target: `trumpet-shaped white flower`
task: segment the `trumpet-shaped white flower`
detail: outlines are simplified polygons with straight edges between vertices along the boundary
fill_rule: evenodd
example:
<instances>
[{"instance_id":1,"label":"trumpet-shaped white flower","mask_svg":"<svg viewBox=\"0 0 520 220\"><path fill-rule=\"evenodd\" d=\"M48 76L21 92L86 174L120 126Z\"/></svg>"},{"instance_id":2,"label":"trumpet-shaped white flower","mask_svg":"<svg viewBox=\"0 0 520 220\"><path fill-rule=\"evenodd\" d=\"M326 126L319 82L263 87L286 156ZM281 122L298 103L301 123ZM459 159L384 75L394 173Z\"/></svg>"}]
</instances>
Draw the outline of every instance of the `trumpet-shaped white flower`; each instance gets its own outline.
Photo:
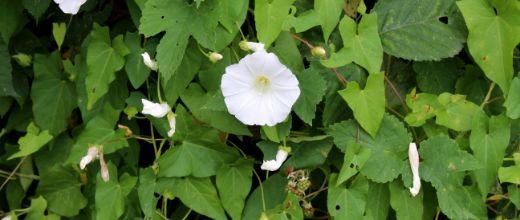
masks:
<instances>
[{"instance_id":1,"label":"trumpet-shaped white flower","mask_svg":"<svg viewBox=\"0 0 520 220\"><path fill-rule=\"evenodd\" d=\"M209 59L212 63L216 63L217 62L223 58L223 55L216 52L211 52L209 55Z\"/></svg>"},{"instance_id":2,"label":"trumpet-shaped white flower","mask_svg":"<svg viewBox=\"0 0 520 220\"><path fill-rule=\"evenodd\" d=\"M417 147L415 143L410 143L408 153L410 165L413 176L413 186L409 189L412 196L416 196L419 192L421 187L421 183L419 175L419 155L417 149Z\"/></svg>"},{"instance_id":3,"label":"trumpet-shaped white flower","mask_svg":"<svg viewBox=\"0 0 520 220\"><path fill-rule=\"evenodd\" d=\"M141 54L143 59L144 64L152 70L155 71L157 71L158 67L156 61L152 60L150 56L147 52L145 52Z\"/></svg>"},{"instance_id":4,"label":"trumpet-shaped white flower","mask_svg":"<svg viewBox=\"0 0 520 220\"><path fill-rule=\"evenodd\" d=\"M176 130L176 121L175 114L173 112L169 112L167 116L170 127L170 130L168 132L168 137L172 137L174 134Z\"/></svg>"},{"instance_id":5,"label":"trumpet-shaped white flower","mask_svg":"<svg viewBox=\"0 0 520 220\"><path fill-rule=\"evenodd\" d=\"M142 113L145 114L152 115L153 117L160 118L164 117L170 110L170 107L165 103L156 103L149 101L145 99L141 99L143 106L143 108Z\"/></svg>"},{"instance_id":6,"label":"trumpet-shaped white flower","mask_svg":"<svg viewBox=\"0 0 520 220\"><path fill-rule=\"evenodd\" d=\"M221 81L221 87L225 100L228 111L243 123L247 125L264 125L273 126L278 123L284 121L290 113L292 107L300 95L300 90L298 81L294 74L284 65L281 63L276 55L262 50L246 56L237 63L227 67Z\"/></svg>"},{"instance_id":7,"label":"trumpet-shaped white flower","mask_svg":"<svg viewBox=\"0 0 520 220\"><path fill-rule=\"evenodd\" d=\"M55 3L58 4L63 13L69 14L73 14L73 15L77 14L80 8L86 1L87 0L54 0Z\"/></svg>"},{"instance_id":8,"label":"trumpet-shaped white flower","mask_svg":"<svg viewBox=\"0 0 520 220\"><path fill-rule=\"evenodd\" d=\"M260 51L265 51L265 45L262 43L251 42L245 41L241 41L239 44L240 48L245 51L250 51L250 50L255 52Z\"/></svg>"},{"instance_id":9,"label":"trumpet-shaped white flower","mask_svg":"<svg viewBox=\"0 0 520 220\"><path fill-rule=\"evenodd\" d=\"M99 150L97 146L93 146L89 148L86 155L83 157L82 158L80 162L80 167L82 170L85 169L86 166L97 158L99 154Z\"/></svg>"},{"instance_id":10,"label":"trumpet-shaped white flower","mask_svg":"<svg viewBox=\"0 0 520 220\"><path fill-rule=\"evenodd\" d=\"M261 168L263 170L274 171L278 170L287 158L290 151L290 148L288 149L284 147L280 147L277 152L275 159L276 160L273 160L263 161Z\"/></svg>"}]
</instances>

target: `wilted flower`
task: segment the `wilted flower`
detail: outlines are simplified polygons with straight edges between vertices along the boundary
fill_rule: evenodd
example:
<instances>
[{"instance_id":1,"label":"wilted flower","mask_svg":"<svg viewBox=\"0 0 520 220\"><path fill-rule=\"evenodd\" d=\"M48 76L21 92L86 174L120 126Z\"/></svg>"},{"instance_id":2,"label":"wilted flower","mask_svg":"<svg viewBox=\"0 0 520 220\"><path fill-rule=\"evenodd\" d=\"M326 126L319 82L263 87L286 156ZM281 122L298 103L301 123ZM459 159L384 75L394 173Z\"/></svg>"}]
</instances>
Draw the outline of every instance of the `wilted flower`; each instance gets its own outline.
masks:
<instances>
[{"instance_id":1,"label":"wilted flower","mask_svg":"<svg viewBox=\"0 0 520 220\"><path fill-rule=\"evenodd\" d=\"M241 41L239 44L240 48L245 51L250 51L250 50L255 52L260 51L265 51L265 45L262 43L258 43L245 41Z\"/></svg>"},{"instance_id":2,"label":"wilted flower","mask_svg":"<svg viewBox=\"0 0 520 220\"><path fill-rule=\"evenodd\" d=\"M263 161L261 168L263 170L274 171L278 170L287 158L290 151L290 148L286 147L280 147L277 152L275 159L276 160L273 160Z\"/></svg>"},{"instance_id":3,"label":"wilted flower","mask_svg":"<svg viewBox=\"0 0 520 220\"><path fill-rule=\"evenodd\" d=\"M224 57L220 54L215 52L211 52L208 57L209 57L209 60L213 63L215 63L222 59Z\"/></svg>"},{"instance_id":4,"label":"wilted flower","mask_svg":"<svg viewBox=\"0 0 520 220\"><path fill-rule=\"evenodd\" d=\"M412 143L409 144L409 149L408 153L410 165L413 176L413 184L412 188L409 188L410 192L412 196L416 196L419 192L421 187L421 183L419 175L419 155L418 153L416 144L412 142Z\"/></svg>"},{"instance_id":5,"label":"wilted flower","mask_svg":"<svg viewBox=\"0 0 520 220\"><path fill-rule=\"evenodd\" d=\"M168 132L168 136L171 137L174 135L176 128L176 121L175 114L173 112L169 112L167 116L170 127L170 130Z\"/></svg>"},{"instance_id":6,"label":"wilted flower","mask_svg":"<svg viewBox=\"0 0 520 220\"><path fill-rule=\"evenodd\" d=\"M246 56L240 60L238 64L234 64L227 67L221 81L221 87L225 100L228 111L243 123L247 125L264 125L273 126L278 123L284 121L290 113L292 107L300 95L300 90L298 81L294 74L284 65L281 63L276 55L262 50Z\"/></svg>"},{"instance_id":7,"label":"wilted flower","mask_svg":"<svg viewBox=\"0 0 520 220\"><path fill-rule=\"evenodd\" d=\"M93 147L89 147L89 148L86 155L83 157L82 158L80 162L80 167L82 170L85 169L86 166L97 158L99 154L99 150L97 146L91 146Z\"/></svg>"},{"instance_id":8,"label":"wilted flower","mask_svg":"<svg viewBox=\"0 0 520 220\"><path fill-rule=\"evenodd\" d=\"M155 71L157 71L158 67L156 62L155 61L151 59L150 55L146 52L145 52L141 54L143 59L144 64L152 70Z\"/></svg>"},{"instance_id":9,"label":"wilted flower","mask_svg":"<svg viewBox=\"0 0 520 220\"><path fill-rule=\"evenodd\" d=\"M141 99L143 106L143 108L142 113L145 114L152 115L153 117L160 118L164 117L170 110L170 107L165 103L156 103L149 101L145 99Z\"/></svg>"},{"instance_id":10,"label":"wilted flower","mask_svg":"<svg viewBox=\"0 0 520 220\"><path fill-rule=\"evenodd\" d=\"M109 181L109 172L106 163L104 159L104 156L102 152L101 152L99 157L100 161L101 172L101 176L105 183Z\"/></svg>"},{"instance_id":11,"label":"wilted flower","mask_svg":"<svg viewBox=\"0 0 520 220\"><path fill-rule=\"evenodd\" d=\"M55 3L58 4L63 13L69 14L73 14L73 15L77 14L80 8L86 1L87 0L54 0Z\"/></svg>"}]
</instances>

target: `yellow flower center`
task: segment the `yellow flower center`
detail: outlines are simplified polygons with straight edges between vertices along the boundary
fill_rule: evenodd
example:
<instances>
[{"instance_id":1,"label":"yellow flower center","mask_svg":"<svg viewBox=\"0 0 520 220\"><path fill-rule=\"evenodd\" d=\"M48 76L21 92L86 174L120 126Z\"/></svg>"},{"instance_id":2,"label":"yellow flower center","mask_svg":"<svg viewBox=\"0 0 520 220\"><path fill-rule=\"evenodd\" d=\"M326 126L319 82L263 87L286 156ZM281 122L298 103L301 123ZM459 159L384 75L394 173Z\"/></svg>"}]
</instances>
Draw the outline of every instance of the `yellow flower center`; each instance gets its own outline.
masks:
<instances>
[{"instance_id":1,"label":"yellow flower center","mask_svg":"<svg viewBox=\"0 0 520 220\"><path fill-rule=\"evenodd\" d=\"M269 88L270 81L265 75L261 75L257 77L254 84L255 89L259 92L264 92L268 90Z\"/></svg>"}]
</instances>

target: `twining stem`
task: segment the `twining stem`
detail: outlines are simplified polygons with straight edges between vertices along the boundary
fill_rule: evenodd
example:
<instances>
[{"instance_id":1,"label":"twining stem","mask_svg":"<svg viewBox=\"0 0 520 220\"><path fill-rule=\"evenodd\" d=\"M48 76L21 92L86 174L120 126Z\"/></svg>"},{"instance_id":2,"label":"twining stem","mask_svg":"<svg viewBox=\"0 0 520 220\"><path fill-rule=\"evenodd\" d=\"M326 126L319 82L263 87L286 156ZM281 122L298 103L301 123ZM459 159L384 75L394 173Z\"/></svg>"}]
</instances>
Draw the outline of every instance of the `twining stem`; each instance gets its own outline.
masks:
<instances>
[{"instance_id":1,"label":"twining stem","mask_svg":"<svg viewBox=\"0 0 520 220\"><path fill-rule=\"evenodd\" d=\"M9 181L12 177L17 171L21 166L26 158L26 156L22 158L21 158L20 162L17 164L15 168L4 181L0 187L0 192L4 187Z\"/></svg>"},{"instance_id":2,"label":"twining stem","mask_svg":"<svg viewBox=\"0 0 520 220\"><path fill-rule=\"evenodd\" d=\"M257 172L253 169L253 172L259 182L259 186L261 191L262 207L262 209L265 213L266 210L266 207L264 195L263 185L261 180Z\"/></svg>"},{"instance_id":3,"label":"twining stem","mask_svg":"<svg viewBox=\"0 0 520 220\"><path fill-rule=\"evenodd\" d=\"M403 107L403 110L404 108L406 114L408 114L408 111L407 106L405 102L397 90L397 89L394 84L390 81L386 75L384 77L386 82L390 85L391 89L398 99Z\"/></svg>"},{"instance_id":4,"label":"twining stem","mask_svg":"<svg viewBox=\"0 0 520 220\"><path fill-rule=\"evenodd\" d=\"M28 174L16 173L13 175L23 178L33 179L37 180L41 178L40 177L36 175ZM4 174L7 175L11 174L11 172L7 172L7 171L0 170L0 174Z\"/></svg>"},{"instance_id":5,"label":"twining stem","mask_svg":"<svg viewBox=\"0 0 520 220\"><path fill-rule=\"evenodd\" d=\"M480 107L482 109L484 108L487 103L488 105L489 100L491 96L491 94L496 84L494 83L496 82L492 82L485 97L485 98L481 104Z\"/></svg>"}]
</instances>

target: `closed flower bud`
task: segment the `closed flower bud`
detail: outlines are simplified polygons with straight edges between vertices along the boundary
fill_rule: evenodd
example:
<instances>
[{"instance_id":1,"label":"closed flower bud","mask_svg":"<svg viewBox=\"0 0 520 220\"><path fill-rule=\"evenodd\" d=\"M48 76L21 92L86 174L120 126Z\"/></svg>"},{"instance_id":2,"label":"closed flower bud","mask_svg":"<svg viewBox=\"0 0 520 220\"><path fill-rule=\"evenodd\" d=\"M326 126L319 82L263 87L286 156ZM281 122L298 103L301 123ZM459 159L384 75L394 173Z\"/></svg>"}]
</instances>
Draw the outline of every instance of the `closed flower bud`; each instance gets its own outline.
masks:
<instances>
[{"instance_id":1,"label":"closed flower bud","mask_svg":"<svg viewBox=\"0 0 520 220\"><path fill-rule=\"evenodd\" d=\"M220 54L215 52L211 52L209 55L209 60L213 63L215 63L222 59L224 57Z\"/></svg>"},{"instance_id":2,"label":"closed flower bud","mask_svg":"<svg viewBox=\"0 0 520 220\"><path fill-rule=\"evenodd\" d=\"M319 57L323 59L326 58L327 52L326 54L326 50L323 47L319 46L312 48L311 53L314 57L315 56Z\"/></svg>"},{"instance_id":3,"label":"closed flower bud","mask_svg":"<svg viewBox=\"0 0 520 220\"><path fill-rule=\"evenodd\" d=\"M165 103L156 103L149 101L145 99L141 99L142 105L143 103L143 108L142 113L145 114L152 115L153 117L160 118L164 117L170 110L170 107Z\"/></svg>"},{"instance_id":4,"label":"closed flower bud","mask_svg":"<svg viewBox=\"0 0 520 220\"><path fill-rule=\"evenodd\" d=\"M31 65L32 61L32 57L29 55L23 53L19 53L17 54L12 56L19 65L23 67L27 67Z\"/></svg>"},{"instance_id":5,"label":"closed flower bud","mask_svg":"<svg viewBox=\"0 0 520 220\"><path fill-rule=\"evenodd\" d=\"M151 59L150 55L146 52L145 52L141 54L143 59L144 64L152 70L155 71L157 71L158 67L156 62L155 61Z\"/></svg>"},{"instance_id":6,"label":"closed flower bud","mask_svg":"<svg viewBox=\"0 0 520 220\"><path fill-rule=\"evenodd\" d=\"M255 51L253 52L261 51L265 51L265 45L262 43L258 43L245 41L241 41L239 44L240 48L245 51Z\"/></svg>"},{"instance_id":7,"label":"closed flower bud","mask_svg":"<svg viewBox=\"0 0 520 220\"><path fill-rule=\"evenodd\" d=\"M273 160L263 161L261 168L262 170L275 171L279 169L283 163L287 158L290 151L290 147L279 147L279 151L278 149L275 159L276 160Z\"/></svg>"}]
</instances>

